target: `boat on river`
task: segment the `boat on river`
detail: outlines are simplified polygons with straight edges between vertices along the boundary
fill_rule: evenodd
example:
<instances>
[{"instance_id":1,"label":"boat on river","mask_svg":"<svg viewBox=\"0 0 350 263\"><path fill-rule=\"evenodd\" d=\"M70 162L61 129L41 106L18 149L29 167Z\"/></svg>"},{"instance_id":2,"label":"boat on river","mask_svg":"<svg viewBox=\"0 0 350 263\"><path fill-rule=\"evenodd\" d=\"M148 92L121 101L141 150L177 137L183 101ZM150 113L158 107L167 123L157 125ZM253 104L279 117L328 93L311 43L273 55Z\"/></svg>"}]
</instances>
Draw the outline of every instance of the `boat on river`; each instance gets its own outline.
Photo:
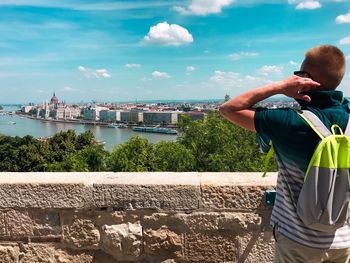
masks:
<instances>
[{"instance_id":1,"label":"boat on river","mask_svg":"<svg viewBox=\"0 0 350 263\"><path fill-rule=\"evenodd\" d=\"M127 128L127 125L125 124L120 124L112 123L107 126L109 128Z\"/></svg>"},{"instance_id":2,"label":"boat on river","mask_svg":"<svg viewBox=\"0 0 350 263\"><path fill-rule=\"evenodd\" d=\"M133 127L132 130L138 132L143 132L158 133L165 134L176 135L178 133L177 130L173 129L165 128L155 127L137 126L138 127Z\"/></svg>"}]
</instances>

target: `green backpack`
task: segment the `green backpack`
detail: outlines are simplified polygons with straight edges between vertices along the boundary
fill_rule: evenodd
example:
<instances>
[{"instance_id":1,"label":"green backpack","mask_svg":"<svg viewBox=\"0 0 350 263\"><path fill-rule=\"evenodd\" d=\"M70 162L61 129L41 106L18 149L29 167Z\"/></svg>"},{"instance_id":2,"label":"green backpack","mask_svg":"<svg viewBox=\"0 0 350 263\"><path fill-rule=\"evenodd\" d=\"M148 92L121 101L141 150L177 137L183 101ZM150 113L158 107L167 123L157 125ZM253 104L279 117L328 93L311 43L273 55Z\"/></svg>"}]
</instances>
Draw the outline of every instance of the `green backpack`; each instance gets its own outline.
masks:
<instances>
[{"instance_id":1,"label":"green backpack","mask_svg":"<svg viewBox=\"0 0 350 263\"><path fill-rule=\"evenodd\" d=\"M335 124L331 126L331 132L315 114L310 111L305 110L297 112L321 139L317 146L309 163L304 179L304 183L297 202L288 184L288 180L285 180L288 186L290 195L299 217L305 225L312 229L324 232L333 232L337 229L345 225L350 223L350 126L350 118L344 133L339 126ZM266 158L266 168L269 159L273 152L272 146Z\"/></svg>"}]
</instances>

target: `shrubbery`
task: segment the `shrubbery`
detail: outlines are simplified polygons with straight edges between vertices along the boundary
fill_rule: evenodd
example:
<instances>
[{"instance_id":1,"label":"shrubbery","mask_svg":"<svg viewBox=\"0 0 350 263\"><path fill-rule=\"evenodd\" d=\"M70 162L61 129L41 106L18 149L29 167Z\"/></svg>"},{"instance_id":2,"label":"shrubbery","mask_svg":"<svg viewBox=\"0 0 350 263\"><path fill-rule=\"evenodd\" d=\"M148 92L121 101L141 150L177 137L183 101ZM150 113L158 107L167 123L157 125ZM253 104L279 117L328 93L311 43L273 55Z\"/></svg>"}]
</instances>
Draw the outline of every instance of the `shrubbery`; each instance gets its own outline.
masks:
<instances>
[{"instance_id":1,"label":"shrubbery","mask_svg":"<svg viewBox=\"0 0 350 263\"><path fill-rule=\"evenodd\" d=\"M229 123L216 112L210 112L205 120L194 121L184 118L179 124L181 133L176 142L162 142L154 144L141 137L135 136L125 143L117 146L110 152L104 150L102 146L96 143L93 134L89 131L78 135L72 130L58 133L45 142L38 141L31 136L19 137L13 137L0 135L0 171L26 172L33 171L119 171L127 172L139 171L174 171L178 172L187 171L238 171L242 172L253 171L262 171L264 156L260 151L254 134ZM277 165L273 164L271 168L275 171Z\"/></svg>"}]
</instances>

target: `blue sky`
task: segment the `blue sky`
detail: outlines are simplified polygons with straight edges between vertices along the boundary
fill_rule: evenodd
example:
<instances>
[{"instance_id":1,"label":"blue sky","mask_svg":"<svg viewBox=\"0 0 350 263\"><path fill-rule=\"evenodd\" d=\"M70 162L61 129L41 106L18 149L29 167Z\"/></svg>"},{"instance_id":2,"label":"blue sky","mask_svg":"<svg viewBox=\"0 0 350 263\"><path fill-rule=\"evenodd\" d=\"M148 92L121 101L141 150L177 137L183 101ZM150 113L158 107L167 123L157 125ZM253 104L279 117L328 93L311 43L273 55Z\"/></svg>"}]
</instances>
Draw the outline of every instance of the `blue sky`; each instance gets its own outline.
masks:
<instances>
[{"instance_id":1,"label":"blue sky","mask_svg":"<svg viewBox=\"0 0 350 263\"><path fill-rule=\"evenodd\" d=\"M341 48L350 62L350 0L327 0L321 1L277 0L207 0L159 1L27 0L0 0L0 103L11 102L19 103L38 102L50 98L54 90L59 99L69 102L92 101L118 101L154 99L200 99L223 98L226 93L233 96L257 86L286 77L299 68L304 53L307 49L319 44L332 44ZM341 87L346 96L350 96L350 69Z\"/></svg>"}]
</instances>

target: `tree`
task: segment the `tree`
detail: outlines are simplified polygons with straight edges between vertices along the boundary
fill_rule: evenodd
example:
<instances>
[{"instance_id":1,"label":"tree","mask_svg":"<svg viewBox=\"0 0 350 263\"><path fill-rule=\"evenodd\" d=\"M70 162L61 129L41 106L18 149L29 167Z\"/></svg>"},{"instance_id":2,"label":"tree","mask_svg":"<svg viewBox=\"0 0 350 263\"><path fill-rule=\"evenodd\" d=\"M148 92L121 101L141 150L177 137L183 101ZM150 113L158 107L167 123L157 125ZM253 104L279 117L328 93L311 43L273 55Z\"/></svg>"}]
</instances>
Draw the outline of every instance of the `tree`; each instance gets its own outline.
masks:
<instances>
[{"instance_id":1,"label":"tree","mask_svg":"<svg viewBox=\"0 0 350 263\"><path fill-rule=\"evenodd\" d=\"M190 150L183 145L177 142L167 142L163 141L155 144L154 159L154 167L155 171L174 171L178 172L187 171L194 171L194 161L195 159Z\"/></svg>"},{"instance_id":2,"label":"tree","mask_svg":"<svg viewBox=\"0 0 350 263\"><path fill-rule=\"evenodd\" d=\"M114 148L111 153L109 158L108 165L108 169L114 171L132 172L137 171L137 172L148 171L153 171L153 144L147 141L149 140L136 136L131 138L128 142L119 145Z\"/></svg>"},{"instance_id":3,"label":"tree","mask_svg":"<svg viewBox=\"0 0 350 263\"><path fill-rule=\"evenodd\" d=\"M203 120L191 121L187 125L182 127L182 132L178 139L179 142L192 152L195 159L195 171L227 171L244 172L263 171L263 166L264 156L260 152L255 134L236 126L222 118L217 111L213 111L208 114L207 118Z\"/></svg>"},{"instance_id":4,"label":"tree","mask_svg":"<svg viewBox=\"0 0 350 263\"><path fill-rule=\"evenodd\" d=\"M74 130L69 130L65 132L62 131L58 133L51 137L48 141L50 153L50 156L53 162L59 162L63 161L65 157L72 153L76 151L76 141L77 137Z\"/></svg>"},{"instance_id":5,"label":"tree","mask_svg":"<svg viewBox=\"0 0 350 263\"><path fill-rule=\"evenodd\" d=\"M231 99L229 95L227 93L224 98L224 102L226 102L230 100Z\"/></svg>"}]
</instances>

